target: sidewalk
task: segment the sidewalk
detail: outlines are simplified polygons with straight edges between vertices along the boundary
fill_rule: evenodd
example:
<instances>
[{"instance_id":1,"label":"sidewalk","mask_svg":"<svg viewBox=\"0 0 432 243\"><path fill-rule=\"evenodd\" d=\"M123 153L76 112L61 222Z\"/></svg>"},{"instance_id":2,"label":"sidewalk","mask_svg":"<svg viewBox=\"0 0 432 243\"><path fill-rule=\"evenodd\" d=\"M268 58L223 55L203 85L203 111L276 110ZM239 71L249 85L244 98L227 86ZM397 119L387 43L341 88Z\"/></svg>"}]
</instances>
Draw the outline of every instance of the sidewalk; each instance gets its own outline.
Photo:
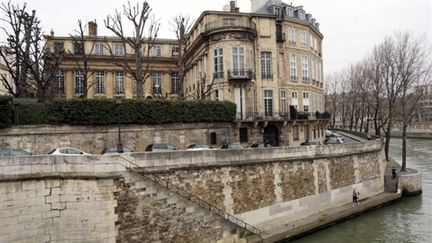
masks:
<instances>
[{"instance_id":1,"label":"sidewalk","mask_svg":"<svg viewBox=\"0 0 432 243\"><path fill-rule=\"evenodd\" d=\"M296 238L330 226L336 223L348 220L353 217L361 215L371 210L381 207L401 198L401 193L382 193L375 196L361 200L360 199L360 204L349 203L342 206L315 214L302 219L296 220L288 223L283 226L267 231L263 232L264 242L273 242L283 240L287 240Z\"/></svg>"}]
</instances>

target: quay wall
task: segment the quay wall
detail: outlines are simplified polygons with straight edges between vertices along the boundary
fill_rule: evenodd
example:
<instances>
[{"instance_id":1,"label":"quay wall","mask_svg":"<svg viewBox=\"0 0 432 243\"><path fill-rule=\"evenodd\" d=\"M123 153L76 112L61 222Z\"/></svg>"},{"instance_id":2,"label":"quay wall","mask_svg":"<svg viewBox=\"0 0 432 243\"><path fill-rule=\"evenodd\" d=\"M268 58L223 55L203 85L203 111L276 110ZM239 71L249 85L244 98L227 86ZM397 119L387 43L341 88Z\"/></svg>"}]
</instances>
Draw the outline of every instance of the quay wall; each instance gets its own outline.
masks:
<instances>
[{"instance_id":1,"label":"quay wall","mask_svg":"<svg viewBox=\"0 0 432 243\"><path fill-rule=\"evenodd\" d=\"M91 156L33 156L0 158L0 223L0 242L17 242L21 241L38 242L61 242L72 240L83 242L141 242L158 240L188 242L256 242L279 227L321 211L339 207L350 202L353 188L360 193L360 198L367 198L384 192L384 176L386 164L383 153L381 140L373 140L361 143L339 145L233 150L195 151L180 151L164 153L130 153L119 155ZM173 190L168 183L200 200L261 230L260 237L231 221ZM148 180L149 176L155 177L168 184Z\"/></svg>"}]
</instances>

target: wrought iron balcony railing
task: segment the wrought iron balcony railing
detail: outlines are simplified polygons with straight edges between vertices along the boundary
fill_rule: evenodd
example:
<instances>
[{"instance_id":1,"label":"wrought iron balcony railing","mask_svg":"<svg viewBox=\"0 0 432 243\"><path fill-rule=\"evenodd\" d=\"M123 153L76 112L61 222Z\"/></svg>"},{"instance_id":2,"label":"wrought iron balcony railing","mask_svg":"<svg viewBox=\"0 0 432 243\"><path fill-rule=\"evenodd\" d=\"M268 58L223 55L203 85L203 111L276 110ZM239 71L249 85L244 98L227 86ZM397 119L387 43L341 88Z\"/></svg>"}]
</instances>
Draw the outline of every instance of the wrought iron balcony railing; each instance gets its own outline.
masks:
<instances>
[{"instance_id":1,"label":"wrought iron balcony railing","mask_svg":"<svg viewBox=\"0 0 432 243\"><path fill-rule=\"evenodd\" d=\"M250 80L254 79L254 71L253 73L252 69L231 69L229 70L228 71L228 79L231 80Z\"/></svg>"}]
</instances>

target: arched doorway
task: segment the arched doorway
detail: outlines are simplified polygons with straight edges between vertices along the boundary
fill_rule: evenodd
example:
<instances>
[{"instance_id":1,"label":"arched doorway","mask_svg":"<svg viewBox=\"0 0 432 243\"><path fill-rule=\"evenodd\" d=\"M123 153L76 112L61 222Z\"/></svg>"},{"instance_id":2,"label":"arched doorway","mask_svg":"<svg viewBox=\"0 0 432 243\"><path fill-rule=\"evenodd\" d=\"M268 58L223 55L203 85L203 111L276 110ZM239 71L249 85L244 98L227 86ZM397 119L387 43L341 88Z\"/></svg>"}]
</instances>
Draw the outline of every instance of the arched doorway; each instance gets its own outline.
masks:
<instances>
[{"instance_id":1,"label":"arched doorway","mask_svg":"<svg viewBox=\"0 0 432 243\"><path fill-rule=\"evenodd\" d=\"M278 128L274 125L267 125L264 129L263 142L266 143L270 144L272 146L278 146L279 144L278 138L279 138Z\"/></svg>"}]
</instances>

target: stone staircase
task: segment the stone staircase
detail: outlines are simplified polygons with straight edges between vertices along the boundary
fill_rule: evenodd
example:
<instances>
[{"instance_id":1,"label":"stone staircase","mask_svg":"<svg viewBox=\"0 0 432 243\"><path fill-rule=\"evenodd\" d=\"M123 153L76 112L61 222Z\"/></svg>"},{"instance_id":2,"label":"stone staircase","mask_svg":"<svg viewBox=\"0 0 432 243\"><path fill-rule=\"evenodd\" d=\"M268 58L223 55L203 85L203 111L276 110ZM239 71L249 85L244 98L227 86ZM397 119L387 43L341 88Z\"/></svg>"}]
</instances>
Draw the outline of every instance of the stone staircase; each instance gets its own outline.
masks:
<instances>
[{"instance_id":1,"label":"stone staircase","mask_svg":"<svg viewBox=\"0 0 432 243\"><path fill-rule=\"evenodd\" d=\"M123 178L116 181L119 190L116 194L118 205L116 210L119 218L118 242L210 242L258 242L262 239L244 228L197 204L188 200L177 193L135 172L128 172Z\"/></svg>"}]
</instances>

